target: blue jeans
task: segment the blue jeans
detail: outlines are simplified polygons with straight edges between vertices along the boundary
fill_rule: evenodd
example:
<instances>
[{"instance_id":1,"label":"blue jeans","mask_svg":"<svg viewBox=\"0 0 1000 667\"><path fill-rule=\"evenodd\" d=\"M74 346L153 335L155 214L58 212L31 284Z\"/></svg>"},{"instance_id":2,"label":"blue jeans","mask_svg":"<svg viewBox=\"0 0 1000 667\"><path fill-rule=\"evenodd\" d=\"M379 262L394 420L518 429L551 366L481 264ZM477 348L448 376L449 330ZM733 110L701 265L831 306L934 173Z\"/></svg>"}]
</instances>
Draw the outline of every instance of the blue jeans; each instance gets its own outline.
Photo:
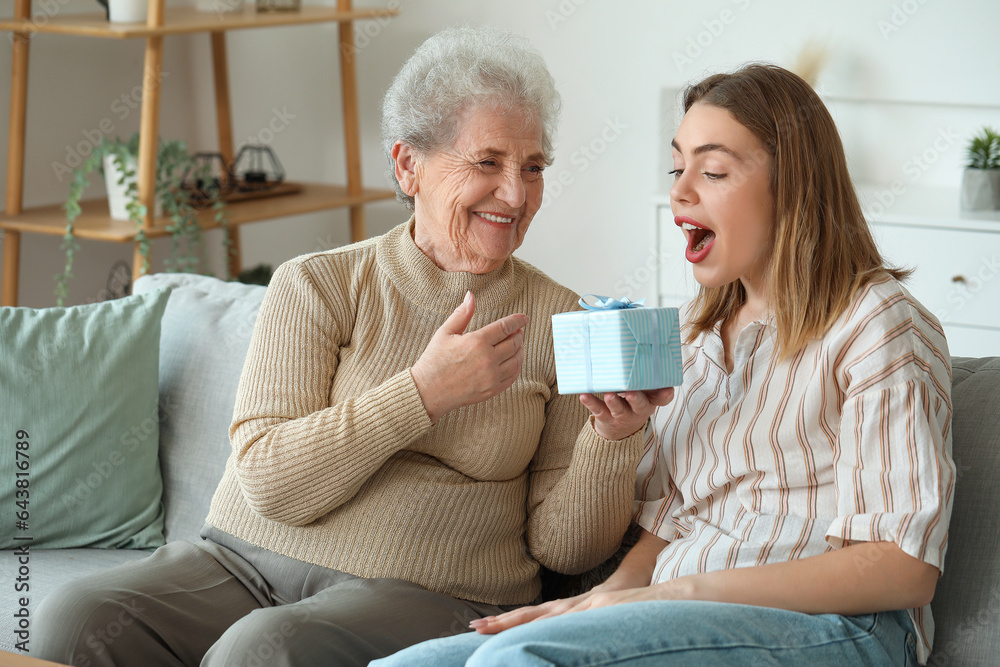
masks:
<instances>
[{"instance_id":1,"label":"blue jeans","mask_svg":"<svg viewBox=\"0 0 1000 667\"><path fill-rule=\"evenodd\" d=\"M533 667L546 665L573 666L626 665L636 667L673 665L717 667L723 666L744 667L752 665L822 666L867 665L916 666L915 635L906 611L896 611L857 616L811 615L778 609L712 602L658 601L625 604L545 619L519 626L496 635L481 635L473 632L421 643L372 663L370 667L459 666Z\"/></svg>"}]
</instances>

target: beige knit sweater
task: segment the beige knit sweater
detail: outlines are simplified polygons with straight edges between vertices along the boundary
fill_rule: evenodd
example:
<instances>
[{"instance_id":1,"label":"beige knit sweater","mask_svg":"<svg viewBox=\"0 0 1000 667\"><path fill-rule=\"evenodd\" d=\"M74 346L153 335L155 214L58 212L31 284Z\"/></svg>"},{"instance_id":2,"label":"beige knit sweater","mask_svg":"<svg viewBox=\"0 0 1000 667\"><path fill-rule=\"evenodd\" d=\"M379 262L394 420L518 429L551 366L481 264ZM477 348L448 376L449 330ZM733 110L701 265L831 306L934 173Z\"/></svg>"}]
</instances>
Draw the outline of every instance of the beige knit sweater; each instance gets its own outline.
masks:
<instances>
[{"instance_id":1,"label":"beige knit sweater","mask_svg":"<svg viewBox=\"0 0 1000 667\"><path fill-rule=\"evenodd\" d=\"M275 273L260 311L240 383L231 430L232 452L206 521L248 542L293 558L365 577L402 579L461 598L496 604L529 603L539 593L538 564L566 573L585 571L614 552L630 520L635 467L641 455L642 432L620 441L606 441L595 433L577 396L558 396L552 348L550 314L576 309L576 296L525 262L512 258L490 274L446 272L436 267L412 242L412 219L383 236L332 251L300 257L283 264ZM478 307L468 331L518 311L529 315L522 371L513 386L490 400L453 411L432 426L409 371L439 327L471 289Z\"/></svg>"}]
</instances>

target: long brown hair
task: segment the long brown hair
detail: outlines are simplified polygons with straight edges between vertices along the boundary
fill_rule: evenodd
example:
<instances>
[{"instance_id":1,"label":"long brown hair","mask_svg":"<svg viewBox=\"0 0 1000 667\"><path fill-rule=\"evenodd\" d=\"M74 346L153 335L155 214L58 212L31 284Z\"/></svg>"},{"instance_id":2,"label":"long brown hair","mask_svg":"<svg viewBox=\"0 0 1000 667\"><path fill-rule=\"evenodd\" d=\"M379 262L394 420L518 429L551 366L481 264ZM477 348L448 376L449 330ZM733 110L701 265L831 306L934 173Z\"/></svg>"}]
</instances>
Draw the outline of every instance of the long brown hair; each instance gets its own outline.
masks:
<instances>
[{"instance_id":1,"label":"long brown hair","mask_svg":"<svg viewBox=\"0 0 1000 667\"><path fill-rule=\"evenodd\" d=\"M808 83L795 74L776 65L749 64L733 73L713 75L687 88L684 94L685 113L697 102L725 109L758 139L770 157L770 188L774 203L773 249L767 272L767 289L777 331L777 352L783 357L791 356L813 339L822 336L844 311L857 291L875 277L887 274L903 280L910 272L887 266L876 247L851 180L841 139L829 111ZM742 283L738 280L723 286L711 288L701 287L694 301L687 336L689 341L734 316L747 299Z\"/></svg>"}]
</instances>

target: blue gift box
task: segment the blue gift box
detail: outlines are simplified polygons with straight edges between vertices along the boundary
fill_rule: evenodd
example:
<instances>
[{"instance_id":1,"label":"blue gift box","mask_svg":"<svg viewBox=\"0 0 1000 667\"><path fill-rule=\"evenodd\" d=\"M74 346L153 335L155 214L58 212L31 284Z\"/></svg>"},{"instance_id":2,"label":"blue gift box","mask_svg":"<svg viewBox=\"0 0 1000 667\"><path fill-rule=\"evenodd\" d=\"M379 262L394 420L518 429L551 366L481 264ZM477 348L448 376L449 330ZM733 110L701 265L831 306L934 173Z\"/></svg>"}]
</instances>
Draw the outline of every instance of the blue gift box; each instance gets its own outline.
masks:
<instances>
[{"instance_id":1,"label":"blue gift box","mask_svg":"<svg viewBox=\"0 0 1000 667\"><path fill-rule=\"evenodd\" d=\"M682 384L681 351L678 308L641 307L641 303L598 297L598 306L592 306L581 299L580 304L589 310L556 314L552 316L554 348L559 394L615 392L653 389Z\"/></svg>"}]
</instances>

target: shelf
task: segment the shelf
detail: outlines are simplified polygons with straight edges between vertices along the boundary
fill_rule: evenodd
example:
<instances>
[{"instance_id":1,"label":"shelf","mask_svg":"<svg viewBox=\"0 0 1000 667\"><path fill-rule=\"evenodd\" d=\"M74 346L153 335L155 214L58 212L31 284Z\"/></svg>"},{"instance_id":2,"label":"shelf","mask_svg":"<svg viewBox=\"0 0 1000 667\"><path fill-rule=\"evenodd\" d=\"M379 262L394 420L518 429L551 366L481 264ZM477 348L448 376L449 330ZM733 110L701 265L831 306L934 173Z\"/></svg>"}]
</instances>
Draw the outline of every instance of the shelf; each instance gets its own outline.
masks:
<instances>
[{"instance_id":1,"label":"shelf","mask_svg":"<svg viewBox=\"0 0 1000 667\"><path fill-rule=\"evenodd\" d=\"M894 190L892 185L882 185L866 183L857 186L860 201L866 217L870 222L886 224L900 224L951 229L963 229L973 231L1000 232L1000 211L991 210L973 211L962 210L960 206L961 193L958 188L922 186L918 187L896 184Z\"/></svg>"},{"instance_id":2,"label":"shelf","mask_svg":"<svg viewBox=\"0 0 1000 667\"><path fill-rule=\"evenodd\" d=\"M49 33L123 39L182 34L226 31L232 30L384 18L388 18L399 14L397 9L374 9L341 11L334 7L304 6L297 11L258 13L249 5L241 12L223 13L198 10L192 7L168 7L165 11L164 25L152 28L142 23L109 23L103 13L60 14L56 16L48 17L46 21L18 20L10 18L0 19L0 30L18 33Z\"/></svg>"},{"instance_id":3,"label":"shelf","mask_svg":"<svg viewBox=\"0 0 1000 667\"><path fill-rule=\"evenodd\" d=\"M350 196L345 186L301 183L301 192L227 204L229 226L235 226L270 219L358 205L376 201L394 199L394 191L379 189L363 189L360 195ZM131 242L135 240L135 227L131 221L114 220L109 217L106 199L97 199L81 202L82 213L74 223L74 236L83 239L117 242ZM61 204L28 209L16 216L0 216L0 229L30 233L62 236L65 232L66 214ZM146 235L151 238L168 236L167 226L170 220L158 219ZM198 214L202 229L211 229L219 226L214 219L214 210L208 209Z\"/></svg>"},{"instance_id":4,"label":"shelf","mask_svg":"<svg viewBox=\"0 0 1000 667\"><path fill-rule=\"evenodd\" d=\"M365 240L364 204L394 198L393 191L362 188L359 114L353 28L354 21L384 21L398 14L398 8L354 10L351 0L336 0L336 6L308 6L289 12L258 13L251 5L238 12L199 11L193 7L166 7L167 0L148 0L150 21L125 24L107 22L104 12L31 16L31 0L17 0L13 13L0 18L0 31L12 32L12 65L6 215L0 217L0 230L4 231L0 306L17 306L21 233L63 236L67 222L63 208L58 204L22 210L27 108L28 54L34 33L60 34L96 38L145 40L138 180L138 191L148 194L155 186L156 143L159 130L160 82L162 70L165 36L204 33L210 41L219 152L230 157L234 154L226 33L233 30L337 23L336 41L339 57L347 186L303 184L301 192L227 204L231 244L227 257L232 275L241 271L239 225L337 208L348 208L351 242ZM74 223L74 235L81 239L134 244L133 273L136 277L147 258L136 239L137 230L133 222L111 220L105 199L81 202L82 213ZM155 220L142 229L147 237L169 236L169 220ZM198 225L204 229L218 228L213 209L198 213Z\"/></svg>"}]
</instances>

